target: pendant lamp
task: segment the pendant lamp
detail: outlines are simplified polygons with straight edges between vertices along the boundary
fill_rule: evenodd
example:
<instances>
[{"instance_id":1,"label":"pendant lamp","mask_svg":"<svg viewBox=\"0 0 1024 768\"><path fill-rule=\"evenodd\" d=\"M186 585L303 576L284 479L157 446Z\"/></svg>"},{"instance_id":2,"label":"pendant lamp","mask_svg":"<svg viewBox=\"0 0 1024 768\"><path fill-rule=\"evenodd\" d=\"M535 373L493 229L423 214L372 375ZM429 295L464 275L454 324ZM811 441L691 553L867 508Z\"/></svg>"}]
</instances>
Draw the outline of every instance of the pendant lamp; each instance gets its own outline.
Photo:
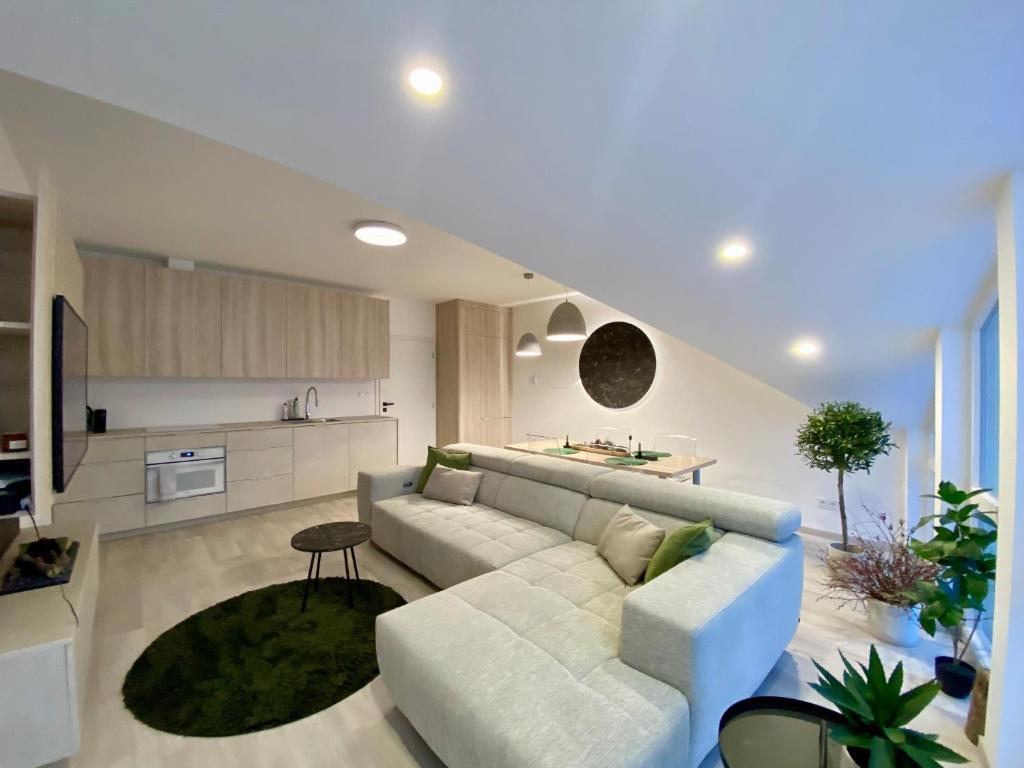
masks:
<instances>
[{"instance_id":1,"label":"pendant lamp","mask_svg":"<svg viewBox=\"0 0 1024 768\"><path fill-rule=\"evenodd\" d=\"M532 332L527 332L522 335L517 345L515 353L516 357L538 357L542 355L542 349L536 336ZM523 274L524 280L531 281L535 277L531 271Z\"/></svg>"},{"instance_id":2,"label":"pendant lamp","mask_svg":"<svg viewBox=\"0 0 1024 768\"><path fill-rule=\"evenodd\" d=\"M584 340L588 337L585 321L579 308L566 297L565 301L557 306L552 313L548 322L546 339L550 341L557 342L579 341Z\"/></svg>"}]
</instances>

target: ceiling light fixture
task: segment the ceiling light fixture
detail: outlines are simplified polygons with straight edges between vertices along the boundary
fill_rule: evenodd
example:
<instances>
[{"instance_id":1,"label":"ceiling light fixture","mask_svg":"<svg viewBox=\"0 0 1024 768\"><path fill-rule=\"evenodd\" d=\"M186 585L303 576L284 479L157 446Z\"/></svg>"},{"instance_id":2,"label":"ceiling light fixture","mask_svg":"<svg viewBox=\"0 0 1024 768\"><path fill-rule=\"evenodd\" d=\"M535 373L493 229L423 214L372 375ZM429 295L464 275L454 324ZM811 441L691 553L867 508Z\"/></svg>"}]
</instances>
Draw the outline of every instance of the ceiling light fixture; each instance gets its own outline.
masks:
<instances>
[{"instance_id":1,"label":"ceiling light fixture","mask_svg":"<svg viewBox=\"0 0 1024 768\"><path fill-rule=\"evenodd\" d=\"M568 300L568 295L565 300L555 308L549 319L546 336L547 340L557 342L582 341L588 337L585 321L579 308Z\"/></svg>"},{"instance_id":2,"label":"ceiling light fixture","mask_svg":"<svg viewBox=\"0 0 1024 768\"><path fill-rule=\"evenodd\" d=\"M735 239L724 242L719 249L719 260L726 263L733 264L739 263L746 260L751 255L751 247L747 242Z\"/></svg>"},{"instance_id":3,"label":"ceiling light fixture","mask_svg":"<svg viewBox=\"0 0 1024 768\"><path fill-rule=\"evenodd\" d=\"M435 71L431 69L421 67L412 70L408 76L408 81L413 90L422 95L427 96L435 96L441 92L444 86L441 76Z\"/></svg>"},{"instance_id":4,"label":"ceiling light fixture","mask_svg":"<svg viewBox=\"0 0 1024 768\"><path fill-rule=\"evenodd\" d=\"M821 345L816 339L808 337L803 337L793 342L789 348L790 353L796 357L803 359L812 359L818 357L821 351Z\"/></svg>"},{"instance_id":5,"label":"ceiling light fixture","mask_svg":"<svg viewBox=\"0 0 1024 768\"><path fill-rule=\"evenodd\" d=\"M365 243L376 246L389 247L399 246L405 244L408 238L404 230L397 225L382 221L363 221L356 224L354 228L354 234L357 239Z\"/></svg>"},{"instance_id":6,"label":"ceiling light fixture","mask_svg":"<svg viewBox=\"0 0 1024 768\"><path fill-rule=\"evenodd\" d=\"M526 332L520 338L516 348L515 355L518 357L538 357L542 355L542 349L536 336L531 332ZM522 275L529 286L534 277L533 272L527 272Z\"/></svg>"}]
</instances>

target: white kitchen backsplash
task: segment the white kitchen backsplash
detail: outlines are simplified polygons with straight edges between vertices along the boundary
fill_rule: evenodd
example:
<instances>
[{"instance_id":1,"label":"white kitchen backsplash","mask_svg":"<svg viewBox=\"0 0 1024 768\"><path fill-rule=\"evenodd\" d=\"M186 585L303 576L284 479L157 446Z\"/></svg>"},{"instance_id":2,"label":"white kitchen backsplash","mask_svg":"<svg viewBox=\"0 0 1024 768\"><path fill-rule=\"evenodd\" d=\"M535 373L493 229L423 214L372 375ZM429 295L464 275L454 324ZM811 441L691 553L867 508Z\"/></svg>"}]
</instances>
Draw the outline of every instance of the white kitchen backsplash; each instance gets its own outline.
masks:
<instances>
[{"instance_id":1,"label":"white kitchen backsplash","mask_svg":"<svg viewBox=\"0 0 1024 768\"><path fill-rule=\"evenodd\" d=\"M316 385L319 395L320 407L312 409L314 414L325 417L376 414L379 407L376 381L329 381L213 379L90 378L88 398L90 407L108 409L107 428L112 429L272 420L281 418L281 402L298 396L302 408L308 385Z\"/></svg>"}]
</instances>

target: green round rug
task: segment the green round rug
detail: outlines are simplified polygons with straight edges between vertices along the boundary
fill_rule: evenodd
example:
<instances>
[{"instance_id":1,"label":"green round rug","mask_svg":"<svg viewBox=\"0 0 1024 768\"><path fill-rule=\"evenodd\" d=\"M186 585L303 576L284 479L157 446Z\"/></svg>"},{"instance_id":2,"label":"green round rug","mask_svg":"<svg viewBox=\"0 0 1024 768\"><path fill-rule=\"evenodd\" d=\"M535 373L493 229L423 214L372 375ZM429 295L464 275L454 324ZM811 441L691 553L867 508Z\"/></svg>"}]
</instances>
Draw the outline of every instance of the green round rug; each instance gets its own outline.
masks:
<instances>
[{"instance_id":1,"label":"green round rug","mask_svg":"<svg viewBox=\"0 0 1024 768\"><path fill-rule=\"evenodd\" d=\"M375 647L375 616L405 604L394 590L373 581L352 582L356 608L348 608L345 578L320 578L319 592L310 591L306 612L300 612L304 580L275 585L236 596L189 617L160 636L136 660L125 679L122 692L126 707L141 721L158 730L186 736L221 737L258 731L301 719L330 706L357 691L378 675Z\"/></svg>"}]
</instances>

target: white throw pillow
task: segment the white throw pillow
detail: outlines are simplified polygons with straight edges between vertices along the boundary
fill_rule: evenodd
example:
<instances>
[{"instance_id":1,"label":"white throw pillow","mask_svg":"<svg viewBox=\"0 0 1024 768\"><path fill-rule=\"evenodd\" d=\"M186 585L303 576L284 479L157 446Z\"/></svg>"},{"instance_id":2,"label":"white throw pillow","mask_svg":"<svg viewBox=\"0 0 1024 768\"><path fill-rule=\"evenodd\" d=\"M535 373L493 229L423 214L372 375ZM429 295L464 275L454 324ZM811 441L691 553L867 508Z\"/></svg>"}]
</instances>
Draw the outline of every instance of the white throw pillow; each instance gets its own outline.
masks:
<instances>
[{"instance_id":1,"label":"white throw pillow","mask_svg":"<svg viewBox=\"0 0 1024 768\"><path fill-rule=\"evenodd\" d=\"M423 496L430 499L461 505L469 505L473 503L483 476L482 472L475 472L450 468L438 464L431 473L423 492Z\"/></svg>"},{"instance_id":2,"label":"white throw pillow","mask_svg":"<svg viewBox=\"0 0 1024 768\"><path fill-rule=\"evenodd\" d=\"M656 526L635 514L628 505L624 505L610 520L599 541L597 551L627 585L634 585L642 578L651 559L665 537L665 530Z\"/></svg>"}]
</instances>

